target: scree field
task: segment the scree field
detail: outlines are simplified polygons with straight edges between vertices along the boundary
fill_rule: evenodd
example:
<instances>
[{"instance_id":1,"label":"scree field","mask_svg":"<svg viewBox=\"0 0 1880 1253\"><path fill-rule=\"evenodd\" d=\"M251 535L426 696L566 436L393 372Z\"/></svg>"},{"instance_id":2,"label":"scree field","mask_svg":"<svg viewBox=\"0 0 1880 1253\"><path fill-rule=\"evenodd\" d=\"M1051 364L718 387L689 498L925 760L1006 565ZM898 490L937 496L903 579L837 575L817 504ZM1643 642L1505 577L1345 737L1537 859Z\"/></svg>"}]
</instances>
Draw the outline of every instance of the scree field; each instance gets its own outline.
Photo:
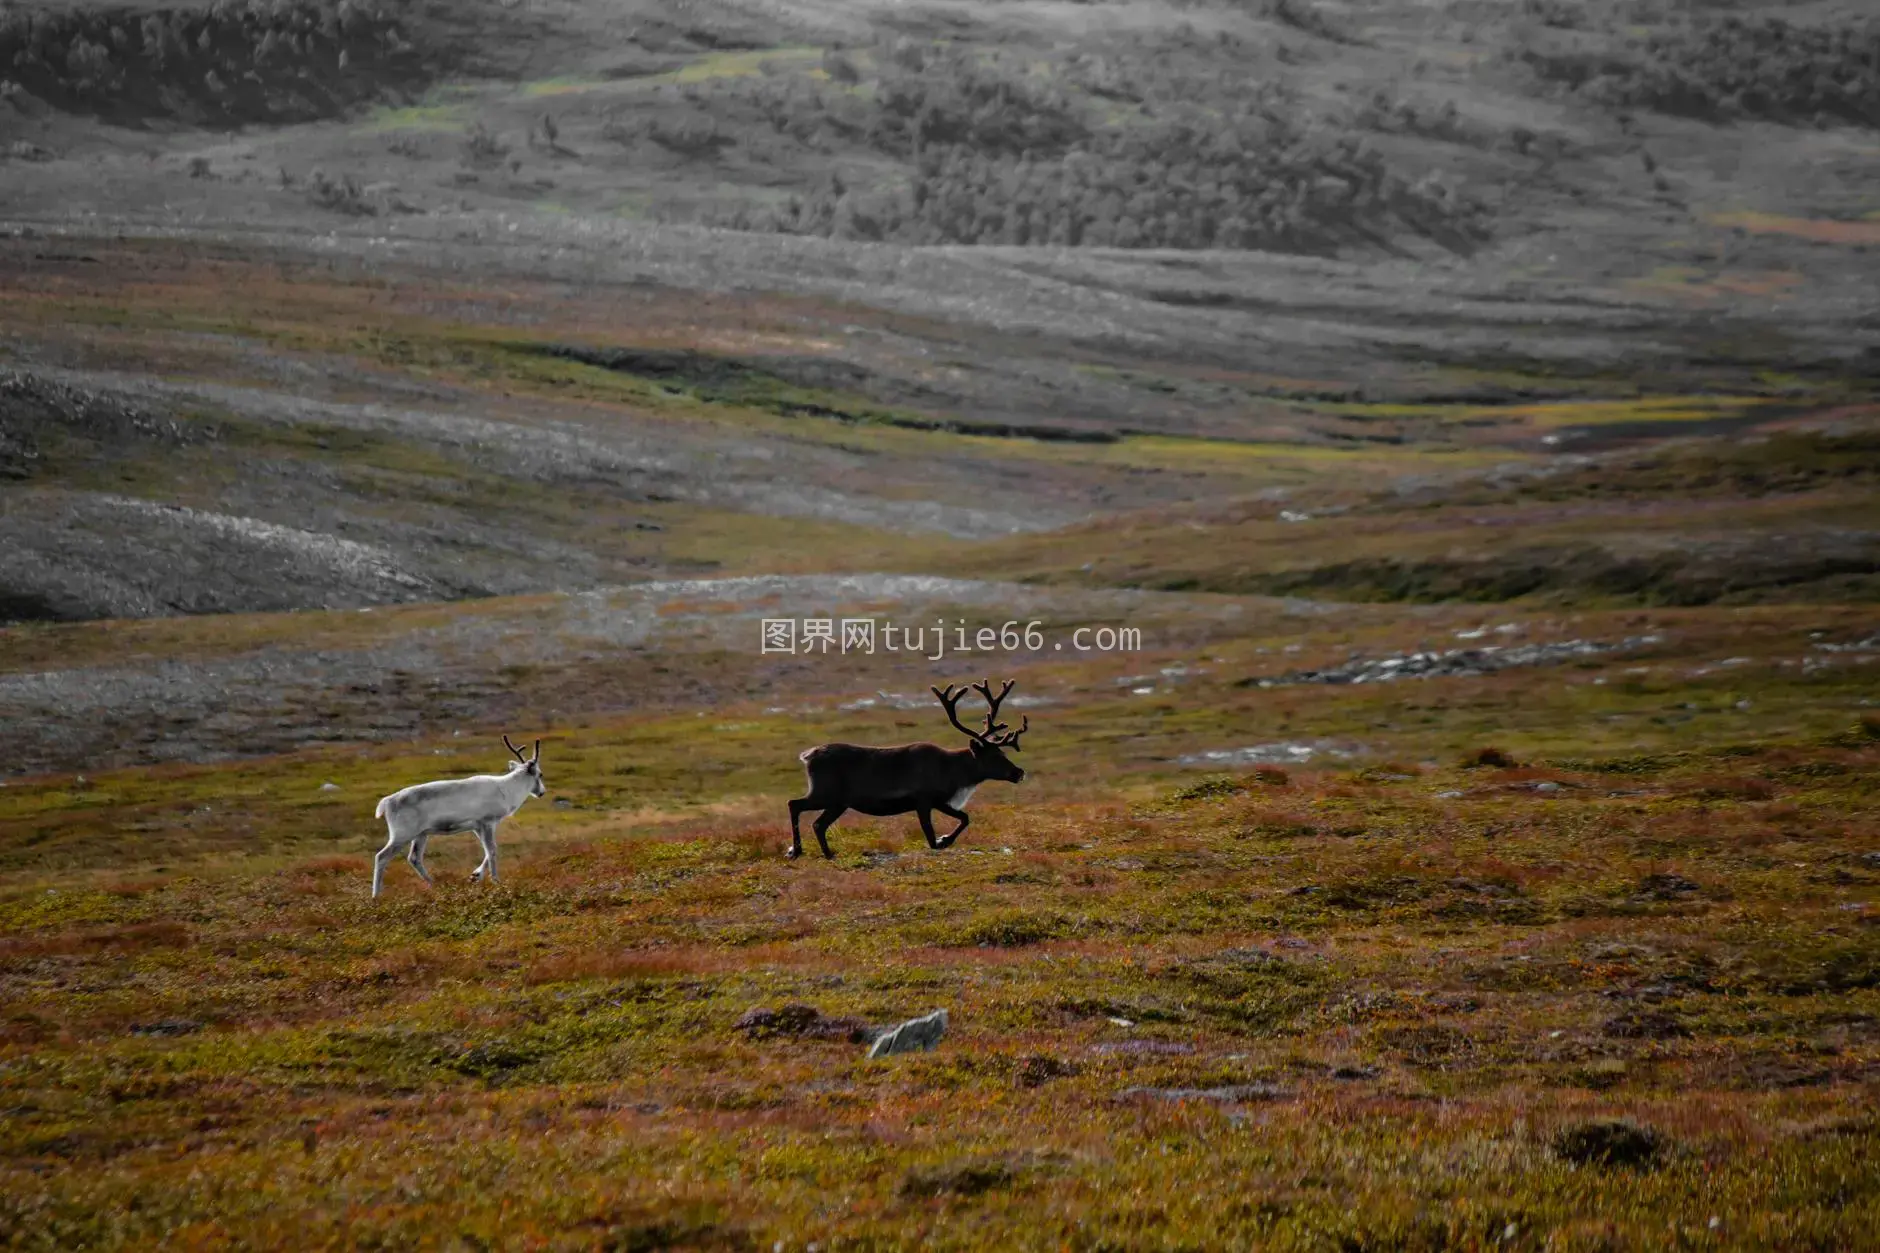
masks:
<instances>
[{"instance_id":1,"label":"scree field","mask_svg":"<svg viewBox=\"0 0 1880 1253\"><path fill-rule=\"evenodd\" d=\"M1880 27L1861 5L1596 0L955 2L34 0L0 5L0 1245L20 1249L1856 1250L1880 1229ZM982 785L958 844L929 851L913 817L846 816L798 862L783 856L811 744L961 743L929 687L1010 678L1025 781ZM504 735L541 746L547 790L499 828L500 882L472 883L473 838L435 837L429 887L400 859L369 899L377 799L411 783L502 769ZM760 648L765 620L875 623L875 648ZM935 1050L869 1060L879 1031L944 1008Z\"/></svg>"}]
</instances>

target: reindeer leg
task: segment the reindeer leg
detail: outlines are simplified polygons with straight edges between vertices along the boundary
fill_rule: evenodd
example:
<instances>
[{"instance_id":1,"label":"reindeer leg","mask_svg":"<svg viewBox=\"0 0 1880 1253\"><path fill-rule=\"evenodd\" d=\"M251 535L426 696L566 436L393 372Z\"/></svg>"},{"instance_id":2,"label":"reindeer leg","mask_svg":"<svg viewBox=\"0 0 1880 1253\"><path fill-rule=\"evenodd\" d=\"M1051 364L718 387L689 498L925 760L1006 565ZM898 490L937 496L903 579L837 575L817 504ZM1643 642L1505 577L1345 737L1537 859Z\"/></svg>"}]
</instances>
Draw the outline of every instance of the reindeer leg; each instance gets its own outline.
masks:
<instances>
[{"instance_id":1,"label":"reindeer leg","mask_svg":"<svg viewBox=\"0 0 1880 1253\"><path fill-rule=\"evenodd\" d=\"M487 872L494 881L494 853L492 833L480 825L471 829L484 853L483 859L470 875L472 882L479 882Z\"/></svg>"},{"instance_id":2,"label":"reindeer leg","mask_svg":"<svg viewBox=\"0 0 1880 1253\"><path fill-rule=\"evenodd\" d=\"M833 859L833 853L826 839L826 831L847 809L839 806L824 810L813 825L813 831L820 845L822 854L827 859Z\"/></svg>"},{"instance_id":3,"label":"reindeer leg","mask_svg":"<svg viewBox=\"0 0 1880 1253\"><path fill-rule=\"evenodd\" d=\"M785 852L786 858L793 859L801 856L802 850L799 820L802 813L817 807L806 797L799 799L794 799L789 802L792 842Z\"/></svg>"},{"instance_id":4,"label":"reindeer leg","mask_svg":"<svg viewBox=\"0 0 1880 1253\"><path fill-rule=\"evenodd\" d=\"M407 852L407 859L414 869L427 884L435 884L426 868L423 860L429 836L421 835L411 843Z\"/></svg>"},{"instance_id":5,"label":"reindeer leg","mask_svg":"<svg viewBox=\"0 0 1880 1253\"><path fill-rule=\"evenodd\" d=\"M385 868L396 855L401 845L400 837L391 833L385 846L375 854L372 887L372 896L375 900L381 893L383 876Z\"/></svg>"},{"instance_id":6,"label":"reindeer leg","mask_svg":"<svg viewBox=\"0 0 1880 1253\"><path fill-rule=\"evenodd\" d=\"M479 841L485 852L484 866L479 867L479 875L486 869L489 883L498 882L497 863L496 826L492 823L480 828L477 833Z\"/></svg>"},{"instance_id":7,"label":"reindeer leg","mask_svg":"<svg viewBox=\"0 0 1880 1253\"><path fill-rule=\"evenodd\" d=\"M932 821L931 810L922 807L916 811L921 828L927 844L930 849L938 850L944 846L936 837Z\"/></svg>"},{"instance_id":8,"label":"reindeer leg","mask_svg":"<svg viewBox=\"0 0 1880 1253\"><path fill-rule=\"evenodd\" d=\"M940 848L950 847L967 827L970 821L968 814L962 809L957 809L949 805L943 804L937 807L941 813L958 821L958 826L950 833L941 839L936 846Z\"/></svg>"}]
</instances>

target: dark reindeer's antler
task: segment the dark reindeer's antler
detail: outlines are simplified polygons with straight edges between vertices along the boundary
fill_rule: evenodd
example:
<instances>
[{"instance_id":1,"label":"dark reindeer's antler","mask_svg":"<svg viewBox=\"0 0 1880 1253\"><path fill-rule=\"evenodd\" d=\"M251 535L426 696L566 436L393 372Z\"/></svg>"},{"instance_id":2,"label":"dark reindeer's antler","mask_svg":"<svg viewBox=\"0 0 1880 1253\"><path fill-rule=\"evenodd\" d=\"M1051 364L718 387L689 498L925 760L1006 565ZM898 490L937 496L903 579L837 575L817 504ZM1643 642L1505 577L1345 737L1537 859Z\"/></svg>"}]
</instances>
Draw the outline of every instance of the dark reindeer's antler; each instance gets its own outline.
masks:
<instances>
[{"instance_id":1,"label":"dark reindeer's antler","mask_svg":"<svg viewBox=\"0 0 1880 1253\"><path fill-rule=\"evenodd\" d=\"M1016 751L1021 751L1022 747L1019 743L1019 737L1028 730L1028 715L1021 718L1020 728L987 738L985 742L997 747L1008 747Z\"/></svg>"},{"instance_id":2,"label":"dark reindeer's antler","mask_svg":"<svg viewBox=\"0 0 1880 1253\"><path fill-rule=\"evenodd\" d=\"M1016 751L1020 751L1019 738L1028 728L1028 715L1022 719L1021 727L1016 730L1007 730L1007 725L996 721L999 708L1014 686L1015 680L1005 680L996 698L992 693L989 679L973 686L987 701L986 730L980 737L984 743L997 747L1010 747Z\"/></svg>"},{"instance_id":3,"label":"dark reindeer's antler","mask_svg":"<svg viewBox=\"0 0 1880 1253\"><path fill-rule=\"evenodd\" d=\"M976 739L980 738L978 734L960 722L957 713L958 702L967 694L967 689L963 689L956 693L952 684L949 683L944 690L936 687L930 689L940 701L945 709L952 725L968 737Z\"/></svg>"},{"instance_id":4,"label":"dark reindeer's antler","mask_svg":"<svg viewBox=\"0 0 1880 1253\"><path fill-rule=\"evenodd\" d=\"M985 719L985 728L979 738L990 741L992 736L1005 730L1006 726L996 721L1000 705L1014 686L1014 681L1006 680L997 696L992 695L990 679L988 679L972 685L973 689L979 692L987 702L988 710Z\"/></svg>"},{"instance_id":5,"label":"dark reindeer's antler","mask_svg":"<svg viewBox=\"0 0 1880 1253\"><path fill-rule=\"evenodd\" d=\"M1005 680L996 696L992 692L990 679L956 691L950 683L945 689L931 688L946 710L950 721L955 728L975 740L992 747L1009 747L1019 750L1018 738L1028 729L1028 716L1018 730L1009 730L1007 725L997 721L999 708L1014 686L1015 680ZM963 724L958 718L957 707L960 700L971 690L977 690L988 702L984 730L976 731Z\"/></svg>"},{"instance_id":6,"label":"dark reindeer's antler","mask_svg":"<svg viewBox=\"0 0 1880 1253\"><path fill-rule=\"evenodd\" d=\"M502 738L505 745L512 753L517 760L526 764L528 760L521 751L510 741L508 736L505 733ZM537 741L536 753L539 757L539 741Z\"/></svg>"}]
</instances>

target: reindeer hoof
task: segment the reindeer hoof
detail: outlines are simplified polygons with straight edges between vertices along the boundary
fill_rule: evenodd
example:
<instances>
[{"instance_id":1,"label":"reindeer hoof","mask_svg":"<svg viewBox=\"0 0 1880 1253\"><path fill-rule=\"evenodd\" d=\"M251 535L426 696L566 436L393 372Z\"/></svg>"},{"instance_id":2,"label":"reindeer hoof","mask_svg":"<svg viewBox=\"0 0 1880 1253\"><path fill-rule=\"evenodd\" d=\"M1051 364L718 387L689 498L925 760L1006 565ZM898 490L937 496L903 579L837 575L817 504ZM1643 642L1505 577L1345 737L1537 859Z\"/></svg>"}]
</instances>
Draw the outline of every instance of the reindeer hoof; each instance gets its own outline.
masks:
<instances>
[{"instance_id":1,"label":"reindeer hoof","mask_svg":"<svg viewBox=\"0 0 1880 1253\"><path fill-rule=\"evenodd\" d=\"M791 846L786 846L784 853L785 858L789 860L795 860L801 856L801 850Z\"/></svg>"}]
</instances>

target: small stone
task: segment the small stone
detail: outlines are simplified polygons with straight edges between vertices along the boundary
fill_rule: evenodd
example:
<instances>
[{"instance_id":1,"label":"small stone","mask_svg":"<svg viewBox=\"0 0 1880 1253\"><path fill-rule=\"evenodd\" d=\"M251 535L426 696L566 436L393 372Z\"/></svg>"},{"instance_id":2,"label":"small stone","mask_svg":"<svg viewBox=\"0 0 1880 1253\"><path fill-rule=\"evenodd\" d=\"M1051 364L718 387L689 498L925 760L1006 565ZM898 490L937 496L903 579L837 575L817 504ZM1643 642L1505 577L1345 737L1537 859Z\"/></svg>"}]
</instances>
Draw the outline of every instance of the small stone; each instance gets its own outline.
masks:
<instances>
[{"instance_id":1,"label":"small stone","mask_svg":"<svg viewBox=\"0 0 1880 1253\"><path fill-rule=\"evenodd\" d=\"M939 1009L928 1015L904 1022L877 1038L869 1050L868 1057L872 1059L899 1053L932 1050L944 1035L948 1019L947 1010Z\"/></svg>"},{"instance_id":2,"label":"small stone","mask_svg":"<svg viewBox=\"0 0 1880 1253\"><path fill-rule=\"evenodd\" d=\"M340 790L339 785L331 781L327 781L322 783L319 790L324 791L335 791Z\"/></svg>"},{"instance_id":3,"label":"small stone","mask_svg":"<svg viewBox=\"0 0 1880 1253\"><path fill-rule=\"evenodd\" d=\"M1122 1017L1111 1017L1107 1020L1114 1025L1121 1027L1128 1028L1134 1025L1133 1021Z\"/></svg>"}]
</instances>

